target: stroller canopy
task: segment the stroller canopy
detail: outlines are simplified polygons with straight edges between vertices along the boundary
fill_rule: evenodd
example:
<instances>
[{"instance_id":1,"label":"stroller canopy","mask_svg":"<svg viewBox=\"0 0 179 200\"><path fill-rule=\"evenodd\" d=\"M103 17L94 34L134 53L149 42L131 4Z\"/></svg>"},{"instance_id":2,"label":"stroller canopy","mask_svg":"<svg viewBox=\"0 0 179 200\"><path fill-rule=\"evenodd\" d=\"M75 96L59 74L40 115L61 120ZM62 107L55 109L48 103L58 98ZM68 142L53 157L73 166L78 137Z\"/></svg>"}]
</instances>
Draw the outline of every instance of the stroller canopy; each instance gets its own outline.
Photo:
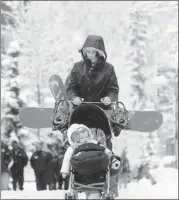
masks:
<instances>
[{"instance_id":1,"label":"stroller canopy","mask_svg":"<svg viewBox=\"0 0 179 200\"><path fill-rule=\"evenodd\" d=\"M104 131L105 135L107 136L111 135L111 131L108 119L106 115L102 109L96 105L92 104L81 104L81 105L74 109L74 110L71 115L70 120L70 125L75 123L82 124L83 124L90 128L98 128Z\"/></svg>"}]
</instances>

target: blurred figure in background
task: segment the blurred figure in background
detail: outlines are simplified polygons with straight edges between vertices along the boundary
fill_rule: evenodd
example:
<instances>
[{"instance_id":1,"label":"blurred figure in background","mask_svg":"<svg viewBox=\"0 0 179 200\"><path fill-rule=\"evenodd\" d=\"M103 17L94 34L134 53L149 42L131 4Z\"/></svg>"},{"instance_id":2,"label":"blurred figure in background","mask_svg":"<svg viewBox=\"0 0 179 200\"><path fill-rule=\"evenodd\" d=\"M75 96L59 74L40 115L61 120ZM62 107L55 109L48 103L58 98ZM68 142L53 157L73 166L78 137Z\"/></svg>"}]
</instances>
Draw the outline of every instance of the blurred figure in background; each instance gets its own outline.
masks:
<instances>
[{"instance_id":1,"label":"blurred figure in background","mask_svg":"<svg viewBox=\"0 0 179 200\"><path fill-rule=\"evenodd\" d=\"M57 188L57 184L58 178L56 173L56 169L58 166L58 156L56 155L54 155L52 159L49 163L48 168L48 182L49 190L56 190Z\"/></svg>"},{"instance_id":2,"label":"blurred figure in background","mask_svg":"<svg viewBox=\"0 0 179 200\"><path fill-rule=\"evenodd\" d=\"M48 167L49 163L52 159L52 157L51 153L43 151L42 146L42 142L37 142L36 145L36 150L32 155L30 161L31 166L33 169L35 174L36 180L36 187L38 191L42 190L46 190L47 189L47 185L49 182L49 174Z\"/></svg>"},{"instance_id":3,"label":"blurred figure in background","mask_svg":"<svg viewBox=\"0 0 179 200\"><path fill-rule=\"evenodd\" d=\"M48 180L49 190L55 190L57 189L58 175L58 157L57 146L56 144L52 144L51 147L52 159L49 161L47 169L48 173Z\"/></svg>"},{"instance_id":4,"label":"blurred figure in background","mask_svg":"<svg viewBox=\"0 0 179 200\"><path fill-rule=\"evenodd\" d=\"M27 155L24 150L16 140L13 140L11 146L12 144L12 150L13 164L11 168L11 173L13 181L13 190L16 190L17 188L17 182L20 190L23 190L24 180L24 168L27 164L28 163L28 159Z\"/></svg>"},{"instance_id":5,"label":"blurred figure in background","mask_svg":"<svg viewBox=\"0 0 179 200\"><path fill-rule=\"evenodd\" d=\"M10 171L10 167L12 166L13 162L12 157L12 153L10 149L9 149L7 144L1 140L1 191L4 190L8 190L9 188Z\"/></svg>"},{"instance_id":6,"label":"blurred figure in background","mask_svg":"<svg viewBox=\"0 0 179 200\"><path fill-rule=\"evenodd\" d=\"M150 160L148 158L142 157L140 159L140 164L138 168L137 178L137 182L138 181L145 177L146 179L150 180L152 185L155 185L157 182L150 172Z\"/></svg>"},{"instance_id":7,"label":"blurred figure in background","mask_svg":"<svg viewBox=\"0 0 179 200\"><path fill-rule=\"evenodd\" d=\"M120 188L123 184L125 189L127 188L127 186L128 182L129 184L130 178L130 166L129 159L127 157L127 148L125 147L122 153L121 157L123 166L122 171L120 175L119 182L120 180Z\"/></svg>"},{"instance_id":8,"label":"blurred figure in background","mask_svg":"<svg viewBox=\"0 0 179 200\"><path fill-rule=\"evenodd\" d=\"M65 184L66 187L68 187L67 183L67 179L63 179L63 178L60 173L61 166L63 161L63 158L65 153L65 149L62 145L59 149L58 147L58 152L57 149L54 147L56 146L55 143L52 149L53 150L52 153L53 157L51 161L49 162L48 167L48 179L49 189L52 190L56 190L58 184L58 189L62 189L63 184Z\"/></svg>"},{"instance_id":9,"label":"blurred figure in background","mask_svg":"<svg viewBox=\"0 0 179 200\"><path fill-rule=\"evenodd\" d=\"M64 179L65 178L63 178L61 173L59 173L61 169L64 156L66 149L66 147L61 147L61 149L58 154L58 173L57 171L58 175L58 189L61 189L59 190L63 189L67 190L68 188L68 177ZM63 187L64 185L64 189Z\"/></svg>"},{"instance_id":10,"label":"blurred figure in background","mask_svg":"<svg viewBox=\"0 0 179 200\"><path fill-rule=\"evenodd\" d=\"M141 180L144 177L149 180L150 180L151 184L154 185L157 183L155 179L150 172L150 170L153 166L152 165L153 162L152 161L155 154L155 150L153 144L151 140L151 138L148 138L146 145L143 146L142 151L142 155L140 156L138 168L137 181Z\"/></svg>"}]
</instances>

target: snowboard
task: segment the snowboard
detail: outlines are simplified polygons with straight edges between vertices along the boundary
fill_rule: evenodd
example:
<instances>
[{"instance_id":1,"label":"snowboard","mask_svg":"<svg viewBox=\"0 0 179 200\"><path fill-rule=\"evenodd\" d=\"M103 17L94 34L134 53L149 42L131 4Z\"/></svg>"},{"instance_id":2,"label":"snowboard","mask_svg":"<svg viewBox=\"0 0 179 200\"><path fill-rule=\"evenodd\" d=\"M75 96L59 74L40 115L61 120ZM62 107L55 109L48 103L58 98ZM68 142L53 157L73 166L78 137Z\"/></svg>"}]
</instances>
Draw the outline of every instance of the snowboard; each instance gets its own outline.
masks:
<instances>
[{"instance_id":1,"label":"snowboard","mask_svg":"<svg viewBox=\"0 0 179 200\"><path fill-rule=\"evenodd\" d=\"M161 126L163 121L163 117L162 114L156 111L130 111L126 110L124 105L123 103L124 108L117 107L115 111L117 121L121 123L123 125L124 129L124 130L128 130L142 132L152 132L156 130ZM56 108L47 108L31 107L27 107L20 110L19 117L20 120L23 125L30 128L48 128L53 127L52 122L54 118L54 114L58 111L58 106L56 106L54 107ZM53 96L54 96L56 103L55 105L57 105L58 100L65 100L66 98L65 86L60 76L56 75L52 75L49 80L49 87ZM109 110L104 111L109 119L113 111ZM86 103L88 102L83 102Z\"/></svg>"},{"instance_id":2,"label":"snowboard","mask_svg":"<svg viewBox=\"0 0 179 200\"><path fill-rule=\"evenodd\" d=\"M152 132L158 129L162 125L163 119L162 115L159 113L155 111L128 111L127 117L128 121L128 125L126 126L125 126L124 130L138 131L141 132ZM54 108L46 108L30 107L26 107L28 108L23 108L20 112L19 117L22 124L27 127L32 128L48 128L52 127ZM109 117L110 115L109 110L107 114Z\"/></svg>"}]
</instances>

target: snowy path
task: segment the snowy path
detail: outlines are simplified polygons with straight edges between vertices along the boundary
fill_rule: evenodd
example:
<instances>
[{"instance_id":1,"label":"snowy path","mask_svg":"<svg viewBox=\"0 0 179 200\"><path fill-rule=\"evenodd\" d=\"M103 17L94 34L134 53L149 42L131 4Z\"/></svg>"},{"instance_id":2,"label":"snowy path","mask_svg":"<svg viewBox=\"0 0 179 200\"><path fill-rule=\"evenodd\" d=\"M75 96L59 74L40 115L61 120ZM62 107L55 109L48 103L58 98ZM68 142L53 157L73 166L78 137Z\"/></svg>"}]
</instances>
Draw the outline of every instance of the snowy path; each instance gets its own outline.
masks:
<instances>
[{"instance_id":1,"label":"snowy path","mask_svg":"<svg viewBox=\"0 0 179 200\"><path fill-rule=\"evenodd\" d=\"M155 186L152 186L148 180L144 179L143 179L138 183L129 183L127 189L120 189L119 195L118 199L177 199L178 197L178 170L174 169L166 168L160 168L162 169L158 169L153 172L158 182ZM33 182L26 182L24 186L24 191L2 191L1 194L1 199L55 199L64 199L64 191L56 190L58 191L45 191L41 192L41 191L37 192L35 187L35 183Z\"/></svg>"}]
</instances>

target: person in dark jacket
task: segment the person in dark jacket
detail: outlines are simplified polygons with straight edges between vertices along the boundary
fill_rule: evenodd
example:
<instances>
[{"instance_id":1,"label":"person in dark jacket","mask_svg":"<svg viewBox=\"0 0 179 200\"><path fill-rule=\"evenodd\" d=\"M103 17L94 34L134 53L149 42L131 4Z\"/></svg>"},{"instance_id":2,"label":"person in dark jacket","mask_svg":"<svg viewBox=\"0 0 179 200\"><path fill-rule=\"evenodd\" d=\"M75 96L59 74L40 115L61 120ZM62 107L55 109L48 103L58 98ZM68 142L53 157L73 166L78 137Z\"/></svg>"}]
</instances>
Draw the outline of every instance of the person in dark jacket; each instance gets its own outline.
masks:
<instances>
[{"instance_id":1,"label":"person in dark jacket","mask_svg":"<svg viewBox=\"0 0 179 200\"><path fill-rule=\"evenodd\" d=\"M49 188L50 190L54 190L57 189L57 182L58 184L58 189L62 189L63 184L64 182L64 189L67 189L68 187L68 181L67 179L63 179L62 175L60 174L60 170L62 165L63 159L65 152L65 148L62 146L63 147L59 148L58 153L54 153L52 160L49 162L48 167L48 173L50 178L49 181Z\"/></svg>"},{"instance_id":2,"label":"person in dark jacket","mask_svg":"<svg viewBox=\"0 0 179 200\"><path fill-rule=\"evenodd\" d=\"M101 36L93 35L89 35L86 40L81 50L80 51L82 55L83 59L82 61L75 63L73 67L69 76L66 81L66 91L68 99L72 101L75 106L81 105L82 101L91 102L102 102L102 105L98 105L107 110L112 101L117 101L118 99L119 88L117 78L115 73L114 68L110 63L106 62L107 56L103 39Z\"/></svg>"},{"instance_id":3,"label":"person in dark jacket","mask_svg":"<svg viewBox=\"0 0 179 200\"><path fill-rule=\"evenodd\" d=\"M80 50L83 59L79 62L75 63L66 81L66 91L68 100L72 101L75 107L81 104L83 101L88 102L98 102L98 106L105 110L110 109L111 107L111 102L118 101L119 87L117 77L113 65L112 65L106 61L107 55L105 48L104 41L102 37L97 35L89 35L86 39L83 46ZM114 124L111 124L116 137L120 134L121 129Z\"/></svg>"},{"instance_id":4,"label":"person in dark jacket","mask_svg":"<svg viewBox=\"0 0 179 200\"><path fill-rule=\"evenodd\" d=\"M57 171L58 165L58 158L55 154L52 159L52 161L51 159L48 165L48 178L49 176L48 180L49 190L56 190L57 181L58 179L56 171Z\"/></svg>"},{"instance_id":5,"label":"person in dark jacket","mask_svg":"<svg viewBox=\"0 0 179 200\"><path fill-rule=\"evenodd\" d=\"M58 178L58 159L57 146L56 144L53 144L51 148L52 158L48 164L48 168L47 166L48 172L48 177L49 177L48 181L49 189L52 190L56 190L57 186L56 188L57 184Z\"/></svg>"},{"instance_id":6,"label":"person in dark jacket","mask_svg":"<svg viewBox=\"0 0 179 200\"><path fill-rule=\"evenodd\" d=\"M65 84L66 92L68 100L73 102L73 107L79 106L83 101L87 102L98 103L96 104L105 110L111 109L112 102L118 101L119 88L116 74L113 65L112 65L106 61L107 57L103 37L96 35L89 35L84 43L83 47L79 50L82 56L82 61L75 63L69 75L66 80ZM67 129L68 120L69 116L64 117L62 111L56 113L53 122L53 130L60 129ZM120 126L116 123L113 122L112 126L115 136L119 135L121 130ZM55 103L55 111L57 108L58 103ZM63 134L65 138L67 134ZM110 120L111 122L116 120Z\"/></svg>"},{"instance_id":7,"label":"person in dark jacket","mask_svg":"<svg viewBox=\"0 0 179 200\"><path fill-rule=\"evenodd\" d=\"M17 182L19 185L19 189L22 190L23 190L24 180L24 167L27 165L28 159L27 155L22 147L20 147L17 141L13 141L11 145L12 145L13 149L12 150L13 164L11 168L11 172L13 181L13 190L16 190L17 188Z\"/></svg>"},{"instance_id":8,"label":"person in dark jacket","mask_svg":"<svg viewBox=\"0 0 179 200\"><path fill-rule=\"evenodd\" d=\"M49 182L49 176L48 167L49 163L52 159L52 157L51 153L43 151L42 148L42 143L40 142L39 141L36 145L36 150L33 154L30 160L30 163L34 171L36 179L36 187L38 191L42 190L46 190L47 189L47 185Z\"/></svg>"},{"instance_id":9,"label":"person in dark jacket","mask_svg":"<svg viewBox=\"0 0 179 200\"><path fill-rule=\"evenodd\" d=\"M12 152L9 148L7 144L5 144L1 139L1 190L8 190L9 188L9 184L10 172L9 168L10 170L10 165L14 164L13 163L12 156Z\"/></svg>"}]
</instances>

